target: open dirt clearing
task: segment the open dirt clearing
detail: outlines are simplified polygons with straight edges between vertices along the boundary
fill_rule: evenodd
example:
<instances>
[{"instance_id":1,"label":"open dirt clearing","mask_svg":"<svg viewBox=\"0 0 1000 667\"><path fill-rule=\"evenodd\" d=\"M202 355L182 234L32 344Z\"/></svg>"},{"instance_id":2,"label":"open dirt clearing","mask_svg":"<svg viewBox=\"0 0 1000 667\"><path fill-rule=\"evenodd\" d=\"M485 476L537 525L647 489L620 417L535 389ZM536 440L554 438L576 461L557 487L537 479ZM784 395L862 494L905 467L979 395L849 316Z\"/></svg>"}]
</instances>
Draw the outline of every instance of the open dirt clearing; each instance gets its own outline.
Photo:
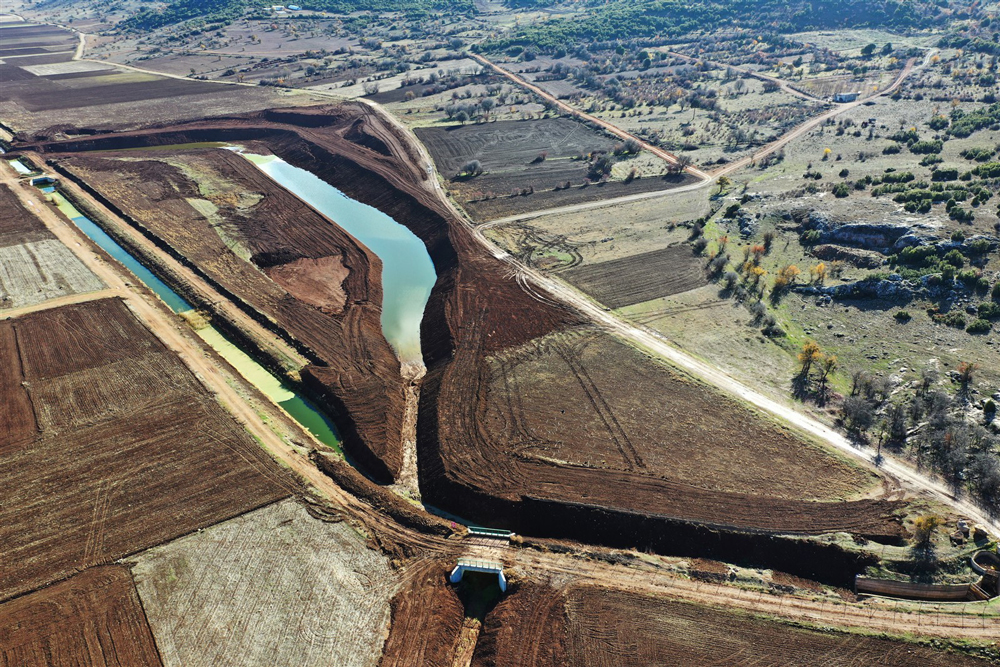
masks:
<instances>
[{"instance_id":1,"label":"open dirt clearing","mask_svg":"<svg viewBox=\"0 0 1000 667\"><path fill-rule=\"evenodd\" d=\"M448 189L475 220L490 220L531 210L550 208L635 193L672 188L687 184L688 178L641 178L630 183L614 182L581 187L587 176L589 155L594 151L609 152L617 144L614 140L573 119L565 118L549 118L537 120L502 121L445 127L418 127L414 131L430 152L440 173L449 179ZM463 167L472 160L478 160L486 172L473 178L457 177ZM519 194L530 189L531 194Z\"/></svg>"},{"instance_id":2,"label":"open dirt clearing","mask_svg":"<svg viewBox=\"0 0 1000 667\"><path fill-rule=\"evenodd\" d=\"M57 665L87 665L93 667L158 667L162 664L129 571L122 566L93 567L80 574L34 593L0 605L0 665L7 667L39 667Z\"/></svg>"},{"instance_id":3,"label":"open dirt clearing","mask_svg":"<svg viewBox=\"0 0 1000 667\"><path fill-rule=\"evenodd\" d=\"M6 335L4 357L12 356L9 346L16 343L26 386L43 432L34 440L4 445L0 459L0 477L8 490L0 513L0 539L7 565L0 573L0 597L5 598L33 589L86 567L107 562L289 495L297 487L203 389L191 373L115 298L35 312L10 321L17 340Z\"/></svg>"},{"instance_id":4,"label":"open dirt clearing","mask_svg":"<svg viewBox=\"0 0 1000 667\"><path fill-rule=\"evenodd\" d=\"M498 220L481 226L488 238L515 256L521 257L520 236L525 235L548 241L562 241L578 251L584 264L609 261L661 249L683 241L688 235L687 229L673 229L677 224L699 219L710 212L708 188L678 192L669 196L629 202L609 203L605 206L540 215L526 220Z\"/></svg>"},{"instance_id":5,"label":"open dirt clearing","mask_svg":"<svg viewBox=\"0 0 1000 667\"><path fill-rule=\"evenodd\" d=\"M843 530L890 542L899 540L901 527L894 515L904 504L890 501L809 502L853 497L871 487L875 476L779 427L700 383L683 377L603 333L584 328L573 335L558 333L483 359L490 369L477 366L477 352L458 349L453 366L437 388L437 441L421 451L422 492L427 500L440 506L461 506L465 515L530 534L599 539L630 546L649 539L668 549L653 524L671 519L770 532L816 534ZM678 548L685 541L677 535L672 548Z\"/></svg>"},{"instance_id":6,"label":"open dirt clearing","mask_svg":"<svg viewBox=\"0 0 1000 667\"><path fill-rule=\"evenodd\" d=\"M133 571L140 595L165 665L184 667L241 665L332 665L358 667L377 664L385 637L389 633L390 601L397 576L390 568L387 557L366 545L364 537L344 521L314 518L298 500L285 500L137 555Z\"/></svg>"},{"instance_id":7,"label":"open dirt clearing","mask_svg":"<svg viewBox=\"0 0 1000 667\"><path fill-rule=\"evenodd\" d=\"M22 205L20 201L7 183L1 183L0 188L0 247L54 238L37 217Z\"/></svg>"},{"instance_id":8,"label":"open dirt clearing","mask_svg":"<svg viewBox=\"0 0 1000 667\"><path fill-rule=\"evenodd\" d=\"M586 173L586 162L571 159L597 151L608 151L615 145L613 140L574 120L563 118L537 120L504 121L445 127L416 128L414 131L430 152L440 173L449 178L456 176L467 161L479 159L485 171L493 173L525 172L535 174L542 181L548 171L560 171L575 166L580 178ZM547 154L544 161L535 162L541 153Z\"/></svg>"},{"instance_id":9,"label":"open dirt clearing","mask_svg":"<svg viewBox=\"0 0 1000 667\"><path fill-rule=\"evenodd\" d=\"M647 665L661 664L790 665L849 665L872 664L901 666L914 664L947 666L986 665L990 662L904 641L807 630L714 608L589 586L575 586L558 590L528 582L502 601L487 617L473 663L476 667L519 667L568 664L599 667L624 664Z\"/></svg>"},{"instance_id":10,"label":"open dirt clearing","mask_svg":"<svg viewBox=\"0 0 1000 667\"><path fill-rule=\"evenodd\" d=\"M0 311L34 305L51 299L100 290L104 287L103 283L78 260L67 247L57 241L36 216L23 206L7 184L0 184Z\"/></svg>"}]
</instances>

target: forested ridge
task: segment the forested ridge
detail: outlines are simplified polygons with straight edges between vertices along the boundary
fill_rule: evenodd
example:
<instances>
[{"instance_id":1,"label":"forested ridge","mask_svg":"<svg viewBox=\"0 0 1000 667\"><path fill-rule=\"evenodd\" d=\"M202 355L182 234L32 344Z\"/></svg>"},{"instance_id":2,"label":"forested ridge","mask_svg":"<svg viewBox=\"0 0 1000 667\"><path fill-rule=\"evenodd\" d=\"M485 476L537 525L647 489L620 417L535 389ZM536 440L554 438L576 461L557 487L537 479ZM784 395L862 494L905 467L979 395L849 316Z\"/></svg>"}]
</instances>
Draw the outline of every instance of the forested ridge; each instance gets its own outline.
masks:
<instances>
[{"instance_id":1,"label":"forested ridge","mask_svg":"<svg viewBox=\"0 0 1000 667\"><path fill-rule=\"evenodd\" d=\"M120 27L127 30L149 30L193 19L203 19L207 21L230 21L242 17L248 10L261 9L270 6L259 0L177 0L162 9L146 9L121 23ZM343 14L359 11L372 11L377 12L400 11L410 13L419 13L444 11L461 13L475 11L473 0L304 0L297 5L304 9Z\"/></svg>"},{"instance_id":2,"label":"forested ridge","mask_svg":"<svg viewBox=\"0 0 1000 667\"><path fill-rule=\"evenodd\" d=\"M876 27L898 30L933 27L956 15L954 3L947 12L944 3L920 0L617 0L609 3L595 3L583 18L566 18L526 25L484 45L490 48L503 48L511 46L533 46L546 50L583 41L610 41L686 35L700 30L706 31L729 28L755 29L770 32L792 32L813 29ZM512 0L523 5L524 0Z\"/></svg>"}]
</instances>

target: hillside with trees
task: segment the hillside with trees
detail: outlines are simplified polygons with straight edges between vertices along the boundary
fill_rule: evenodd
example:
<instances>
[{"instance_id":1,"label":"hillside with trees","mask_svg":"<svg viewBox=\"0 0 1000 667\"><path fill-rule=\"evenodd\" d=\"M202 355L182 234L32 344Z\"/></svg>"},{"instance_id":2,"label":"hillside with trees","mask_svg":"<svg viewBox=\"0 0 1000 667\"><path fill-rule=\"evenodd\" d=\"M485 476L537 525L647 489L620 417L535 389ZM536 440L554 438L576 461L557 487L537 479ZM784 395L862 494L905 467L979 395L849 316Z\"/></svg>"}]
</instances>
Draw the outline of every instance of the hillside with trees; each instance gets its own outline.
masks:
<instances>
[{"instance_id":1,"label":"hillside with trees","mask_svg":"<svg viewBox=\"0 0 1000 667\"><path fill-rule=\"evenodd\" d=\"M194 19L218 22L229 22L244 15L249 11L262 8L261 3L253 3L248 0L178 0L161 9L147 9L120 23L121 28L132 31L145 31ZM303 9L343 14L360 11L388 12L393 11L415 15L444 11L451 13L463 13L475 11L474 0L310 0L300 5Z\"/></svg>"},{"instance_id":2,"label":"hillside with trees","mask_svg":"<svg viewBox=\"0 0 1000 667\"><path fill-rule=\"evenodd\" d=\"M566 18L526 25L490 43L489 48L499 49L515 46L534 46L544 51L583 41L613 41L685 35L695 32L734 28L787 32L820 29L868 27L901 30L933 27L971 12L955 2L947 8L940 3L921 0L906 2L895 0L831 0L819 3L795 0L618 0L594 7L579 19Z\"/></svg>"}]
</instances>

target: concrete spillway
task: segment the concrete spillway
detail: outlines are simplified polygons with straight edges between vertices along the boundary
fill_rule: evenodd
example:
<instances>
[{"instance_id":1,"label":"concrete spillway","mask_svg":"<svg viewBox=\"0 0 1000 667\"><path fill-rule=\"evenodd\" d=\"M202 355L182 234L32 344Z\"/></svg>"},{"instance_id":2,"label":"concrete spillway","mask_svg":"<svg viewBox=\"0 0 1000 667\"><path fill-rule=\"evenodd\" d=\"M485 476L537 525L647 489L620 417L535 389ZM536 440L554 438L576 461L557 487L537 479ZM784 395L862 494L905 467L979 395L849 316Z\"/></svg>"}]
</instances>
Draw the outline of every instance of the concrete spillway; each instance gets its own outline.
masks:
<instances>
[{"instance_id":1,"label":"concrete spillway","mask_svg":"<svg viewBox=\"0 0 1000 667\"><path fill-rule=\"evenodd\" d=\"M498 583L501 591L506 593L507 583L503 571L503 567L501 563L491 561L467 559L459 559L449 578L452 584L460 582L467 571L491 574L496 574L498 578Z\"/></svg>"}]
</instances>

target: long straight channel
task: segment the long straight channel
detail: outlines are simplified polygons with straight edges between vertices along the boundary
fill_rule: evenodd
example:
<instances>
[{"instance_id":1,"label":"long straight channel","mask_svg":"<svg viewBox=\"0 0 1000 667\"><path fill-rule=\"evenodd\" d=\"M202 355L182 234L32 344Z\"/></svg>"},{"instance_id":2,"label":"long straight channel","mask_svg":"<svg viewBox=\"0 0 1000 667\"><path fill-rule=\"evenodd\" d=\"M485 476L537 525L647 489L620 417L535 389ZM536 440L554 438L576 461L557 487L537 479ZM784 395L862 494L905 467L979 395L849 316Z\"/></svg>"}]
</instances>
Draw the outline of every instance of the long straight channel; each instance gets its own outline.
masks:
<instances>
[{"instance_id":1,"label":"long straight channel","mask_svg":"<svg viewBox=\"0 0 1000 667\"><path fill-rule=\"evenodd\" d=\"M194 328L196 333L246 379L285 410L289 415L322 443L340 452L340 438L333 423L311 402L291 389L287 384L256 361L244 350L212 326ZM96 224L77 209L60 193L52 187L43 187L42 190L81 231L126 268L141 282L153 291L174 312L182 314L194 311L193 306L168 286Z\"/></svg>"}]
</instances>

